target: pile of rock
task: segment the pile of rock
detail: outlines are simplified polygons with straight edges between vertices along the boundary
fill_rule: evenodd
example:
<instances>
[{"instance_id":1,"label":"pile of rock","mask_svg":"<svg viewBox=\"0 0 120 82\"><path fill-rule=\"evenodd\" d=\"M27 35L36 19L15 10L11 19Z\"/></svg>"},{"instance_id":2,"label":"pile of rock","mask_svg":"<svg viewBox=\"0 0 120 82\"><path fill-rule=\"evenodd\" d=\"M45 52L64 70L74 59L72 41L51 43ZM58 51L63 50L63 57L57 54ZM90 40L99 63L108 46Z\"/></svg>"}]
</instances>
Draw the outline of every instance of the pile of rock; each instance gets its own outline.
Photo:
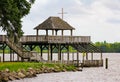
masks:
<instances>
[{"instance_id":1,"label":"pile of rock","mask_svg":"<svg viewBox=\"0 0 120 82\"><path fill-rule=\"evenodd\" d=\"M9 69L6 69L2 71L0 71L0 82L8 82L10 80L17 80L21 79L26 78L36 77L36 74L46 73L59 72L66 72L66 69L59 69L59 67L54 68L50 67L52 68L45 67L43 67L39 69L28 68L27 70L21 69L16 72L15 71L11 72L10 71ZM79 69L75 69L77 70L72 70L75 71L79 71Z\"/></svg>"},{"instance_id":2,"label":"pile of rock","mask_svg":"<svg viewBox=\"0 0 120 82\"><path fill-rule=\"evenodd\" d=\"M0 82L6 82L10 80L14 80L18 79L16 80L22 79L28 77L28 78L33 77L37 76L36 75L36 71L32 68L28 68L28 70L27 71L23 69L19 70L16 72L15 71L11 72L10 73L9 69L6 69L2 71L0 71Z\"/></svg>"}]
</instances>

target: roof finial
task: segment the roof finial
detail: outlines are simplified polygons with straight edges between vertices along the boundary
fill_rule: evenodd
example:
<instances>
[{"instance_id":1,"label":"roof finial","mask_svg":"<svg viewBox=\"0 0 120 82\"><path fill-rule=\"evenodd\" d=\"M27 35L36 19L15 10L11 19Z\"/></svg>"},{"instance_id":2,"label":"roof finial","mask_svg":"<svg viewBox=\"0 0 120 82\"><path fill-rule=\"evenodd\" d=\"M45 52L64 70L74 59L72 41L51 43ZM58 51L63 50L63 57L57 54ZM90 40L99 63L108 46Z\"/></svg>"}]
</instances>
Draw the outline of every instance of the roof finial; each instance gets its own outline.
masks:
<instances>
[{"instance_id":1,"label":"roof finial","mask_svg":"<svg viewBox=\"0 0 120 82\"><path fill-rule=\"evenodd\" d=\"M63 15L68 13L64 12L63 8L62 7L62 12L61 13L57 13L62 15L62 19L63 19Z\"/></svg>"}]
</instances>

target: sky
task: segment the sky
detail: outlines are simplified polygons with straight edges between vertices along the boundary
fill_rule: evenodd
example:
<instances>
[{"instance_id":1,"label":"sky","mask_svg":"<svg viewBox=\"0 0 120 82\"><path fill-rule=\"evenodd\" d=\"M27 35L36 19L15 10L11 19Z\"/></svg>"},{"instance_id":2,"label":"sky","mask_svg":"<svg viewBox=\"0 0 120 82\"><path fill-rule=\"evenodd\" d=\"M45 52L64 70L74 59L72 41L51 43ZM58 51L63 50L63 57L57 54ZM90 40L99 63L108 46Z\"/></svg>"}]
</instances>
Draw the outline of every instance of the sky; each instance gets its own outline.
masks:
<instances>
[{"instance_id":1,"label":"sky","mask_svg":"<svg viewBox=\"0 0 120 82\"><path fill-rule=\"evenodd\" d=\"M110 42L120 42L120 0L36 0L35 3L36 4L33 4L30 12L29 15L25 16L22 20L23 21L22 23L23 27L22 28L26 36L27 35L31 35L36 34L36 31L34 29L37 25L41 23L49 17L52 16L57 16L61 17L61 15L57 13L61 13L61 8L64 8L64 12L66 12L68 13L64 15L64 20L69 23L69 24L75 28L74 32L73 30L73 35L78 36L91 36L91 41L93 42L97 42L97 41L101 42L105 41ZM40 31L40 33L44 33L44 31ZM67 34L67 32L64 33Z\"/></svg>"}]
</instances>

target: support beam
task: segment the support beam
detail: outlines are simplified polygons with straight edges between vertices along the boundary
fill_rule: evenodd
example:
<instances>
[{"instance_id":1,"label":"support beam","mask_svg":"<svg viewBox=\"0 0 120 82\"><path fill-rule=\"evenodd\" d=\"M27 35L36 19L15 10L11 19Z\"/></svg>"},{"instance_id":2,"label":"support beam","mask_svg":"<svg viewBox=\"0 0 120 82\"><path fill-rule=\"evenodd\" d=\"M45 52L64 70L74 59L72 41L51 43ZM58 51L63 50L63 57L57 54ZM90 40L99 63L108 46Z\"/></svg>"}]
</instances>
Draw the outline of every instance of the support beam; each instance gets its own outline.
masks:
<instances>
[{"instance_id":1,"label":"support beam","mask_svg":"<svg viewBox=\"0 0 120 82\"><path fill-rule=\"evenodd\" d=\"M36 46L34 45L28 45L30 49L30 51L33 51Z\"/></svg>"},{"instance_id":2,"label":"support beam","mask_svg":"<svg viewBox=\"0 0 120 82\"><path fill-rule=\"evenodd\" d=\"M39 30L37 28L36 33L37 37L36 35L36 41L38 41Z\"/></svg>"},{"instance_id":3,"label":"support beam","mask_svg":"<svg viewBox=\"0 0 120 82\"><path fill-rule=\"evenodd\" d=\"M101 60L103 59L102 55L103 56L101 51Z\"/></svg>"},{"instance_id":4,"label":"support beam","mask_svg":"<svg viewBox=\"0 0 120 82\"><path fill-rule=\"evenodd\" d=\"M48 46L48 61L50 61L50 43Z\"/></svg>"},{"instance_id":5,"label":"support beam","mask_svg":"<svg viewBox=\"0 0 120 82\"><path fill-rule=\"evenodd\" d=\"M48 30L46 30L46 36L48 36Z\"/></svg>"},{"instance_id":6,"label":"support beam","mask_svg":"<svg viewBox=\"0 0 120 82\"><path fill-rule=\"evenodd\" d=\"M58 44L58 61L62 60L61 59L61 44Z\"/></svg>"},{"instance_id":7,"label":"support beam","mask_svg":"<svg viewBox=\"0 0 120 82\"><path fill-rule=\"evenodd\" d=\"M74 52L72 52L72 60L74 60Z\"/></svg>"},{"instance_id":8,"label":"support beam","mask_svg":"<svg viewBox=\"0 0 120 82\"><path fill-rule=\"evenodd\" d=\"M53 51L52 53L53 49L51 44L50 46L50 54L51 52L50 57L51 55L50 59L52 62L53 58Z\"/></svg>"},{"instance_id":9,"label":"support beam","mask_svg":"<svg viewBox=\"0 0 120 82\"><path fill-rule=\"evenodd\" d=\"M64 53L62 53L62 63L64 63Z\"/></svg>"},{"instance_id":10,"label":"support beam","mask_svg":"<svg viewBox=\"0 0 120 82\"><path fill-rule=\"evenodd\" d=\"M5 60L5 48L3 48L3 63Z\"/></svg>"},{"instance_id":11,"label":"support beam","mask_svg":"<svg viewBox=\"0 0 120 82\"><path fill-rule=\"evenodd\" d=\"M20 61L18 54L17 56L17 61Z\"/></svg>"},{"instance_id":12,"label":"support beam","mask_svg":"<svg viewBox=\"0 0 120 82\"><path fill-rule=\"evenodd\" d=\"M13 62L15 60L14 57L14 50L13 53Z\"/></svg>"},{"instance_id":13,"label":"support beam","mask_svg":"<svg viewBox=\"0 0 120 82\"><path fill-rule=\"evenodd\" d=\"M58 30L55 30L56 34L57 37L57 34Z\"/></svg>"},{"instance_id":14,"label":"support beam","mask_svg":"<svg viewBox=\"0 0 120 82\"><path fill-rule=\"evenodd\" d=\"M52 30L52 36L54 36L54 30Z\"/></svg>"},{"instance_id":15,"label":"support beam","mask_svg":"<svg viewBox=\"0 0 120 82\"><path fill-rule=\"evenodd\" d=\"M64 35L63 31L64 31L63 29L61 35L63 36Z\"/></svg>"},{"instance_id":16,"label":"support beam","mask_svg":"<svg viewBox=\"0 0 120 82\"><path fill-rule=\"evenodd\" d=\"M67 47L67 61L69 61L69 44Z\"/></svg>"},{"instance_id":17,"label":"support beam","mask_svg":"<svg viewBox=\"0 0 120 82\"><path fill-rule=\"evenodd\" d=\"M93 60L93 51L91 54L91 60Z\"/></svg>"},{"instance_id":18,"label":"support beam","mask_svg":"<svg viewBox=\"0 0 120 82\"><path fill-rule=\"evenodd\" d=\"M39 45L41 56L42 58L43 56L42 52L43 50L42 45Z\"/></svg>"},{"instance_id":19,"label":"support beam","mask_svg":"<svg viewBox=\"0 0 120 82\"><path fill-rule=\"evenodd\" d=\"M5 60L5 51L6 45L4 43L2 49L3 47L3 63Z\"/></svg>"},{"instance_id":20,"label":"support beam","mask_svg":"<svg viewBox=\"0 0 120 82\"><path fill-rule=\"evenodd\" d=\"M12 49L10 47L10 61L12 61Z\"/></svg>"},{"instance_id":21,"label":"support beam","mask_svg":"<svg viewBox=\"0 0 120 82\"><path fill-rule=\"evenodd\" d=\"M86 60L88 60L88 53L86 51Z\"/></svg>"},{"instance_id":22,"label":"support beam","mask_svg":"<svg viewBox=\"0 0 120 82\"><path fill-rule=\"evenodd\" d=\"M79 52L77 50L77 65L79 68Z\"/></svg>"},{"instance_id":23,"label":"support beam","mask_svg":"<svg viewBox=\"0 0 120 82\"><path fill-rule=\"evenodd\" d=\"M71 36L73 36L73 30L71 30Z\"/></svg>"}]
</instances>

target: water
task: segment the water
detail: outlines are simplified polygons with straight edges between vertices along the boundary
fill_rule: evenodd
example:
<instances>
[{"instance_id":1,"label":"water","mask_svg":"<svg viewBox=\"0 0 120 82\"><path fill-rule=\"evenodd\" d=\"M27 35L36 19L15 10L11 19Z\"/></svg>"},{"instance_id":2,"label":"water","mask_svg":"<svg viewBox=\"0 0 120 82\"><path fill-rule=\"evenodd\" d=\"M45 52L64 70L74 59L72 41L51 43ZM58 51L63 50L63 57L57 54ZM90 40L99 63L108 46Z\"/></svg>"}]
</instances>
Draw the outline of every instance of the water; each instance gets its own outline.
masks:
<instances>
[{"instance_id":1,"label":"water","mask_svg":"<svg viewBox=\"0 0 120 82\"><path fill-rule=\"evenodd\" d=\"M119 65L120 59L120 53L104 53L103 55L104 59L103 57L104 61L106 57L107 59L108 57L109 62L108 64L109 68L107 69L104 68L106 67L98 67L92 68L94 67L90 68L84 68L82 72L69 72L53 73L49 73L36 75L38 76L34 78L26 78L26 79L11 81L14 82L120 82L120 63Z\"/></svg>"}]
</instances>

